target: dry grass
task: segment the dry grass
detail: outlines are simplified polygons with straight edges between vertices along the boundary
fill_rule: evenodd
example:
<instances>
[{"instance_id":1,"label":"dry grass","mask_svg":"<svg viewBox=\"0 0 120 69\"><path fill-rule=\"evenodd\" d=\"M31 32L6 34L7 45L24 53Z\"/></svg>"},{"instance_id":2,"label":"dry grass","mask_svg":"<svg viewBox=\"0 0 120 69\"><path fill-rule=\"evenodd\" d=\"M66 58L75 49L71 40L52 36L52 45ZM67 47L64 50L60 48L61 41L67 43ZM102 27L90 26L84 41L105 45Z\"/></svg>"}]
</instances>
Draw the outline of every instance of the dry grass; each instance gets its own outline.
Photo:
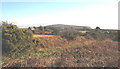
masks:
<instances>
[{"instance_id":1,"label":"dry grass","mask_svg":"<svg viewBox=\"0 0 120 69\"><path fill-rule=\"evenodd\" d=\"M34 33L33 38L50 38L53 37L51 38L56 37L60 37L56 35L41 35L35 34Z\"/></svg>"},{"instance_id":2,"label":"dry grass","mask_svg":"<svg viewBox=\"0 0 120 69\"><path fill-rule=\"evenodd\" d=\"M85 33L90 32L88 31L80 31L78 32Z\"/></svg>"}]
</instances>

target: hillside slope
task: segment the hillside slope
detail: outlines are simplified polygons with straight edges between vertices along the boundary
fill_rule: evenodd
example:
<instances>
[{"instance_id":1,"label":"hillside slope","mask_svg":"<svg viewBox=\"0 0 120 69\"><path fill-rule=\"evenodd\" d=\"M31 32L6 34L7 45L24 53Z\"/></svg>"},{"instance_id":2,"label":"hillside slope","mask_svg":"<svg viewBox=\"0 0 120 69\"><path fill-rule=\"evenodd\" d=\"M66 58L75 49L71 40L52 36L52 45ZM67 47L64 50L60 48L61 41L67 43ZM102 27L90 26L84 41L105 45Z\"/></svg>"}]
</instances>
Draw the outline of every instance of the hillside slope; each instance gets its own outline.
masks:
<instances>
[{"instance_id":1,"label":"hillside slope","mask_svg":"<svg viewBox=\"0 0 120 69\"><path fill-rule=\"evenodd\" d=\"M37 54L33 56L31 55L28 56L30 57L26 57L26 58L21 64L21 62L16 60L16 62L11 61L11 62L9 65L6 61L3 66L8 66L19 67L23 66L22 67L40 67L117 67L118 57L119 59L118 52L118 42L117 42L110 40L105 40L101 41L97 40L89 40L83 37L77 37L76 40L73 40L69 41L60 37L57 37L53 38L34 38L40 42L38 43L43 45L43 47L42 49L39 45L35 47L36 49L34 50L38 53Z\"/></svg>"}]
</instances>

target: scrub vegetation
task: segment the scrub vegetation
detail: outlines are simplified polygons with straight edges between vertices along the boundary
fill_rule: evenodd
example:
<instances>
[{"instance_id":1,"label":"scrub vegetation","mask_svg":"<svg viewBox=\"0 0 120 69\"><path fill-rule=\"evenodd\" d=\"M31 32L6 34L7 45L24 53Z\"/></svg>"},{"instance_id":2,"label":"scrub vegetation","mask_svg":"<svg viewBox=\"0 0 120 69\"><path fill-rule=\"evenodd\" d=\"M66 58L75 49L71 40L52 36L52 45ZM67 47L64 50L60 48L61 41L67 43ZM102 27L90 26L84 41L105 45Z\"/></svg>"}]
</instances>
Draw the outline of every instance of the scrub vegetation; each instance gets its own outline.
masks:
<instances>
[{"instance_id":1,"label":"scrub vegetation","mask_svg":"<svg viewBox=\"0 0 120 69\"><path fill-rule=\"evenodd\" d=\"M94 28L96 29L92 29L89 27L84 27L80 26L80 27L65 25L61 25L43 26L35 27L23 28L19 28L15 25L13 24L9 24L6 22L2 22L2 26L1 24L2 30L2 55L3 53L2 63L3 67L117 67L118 63L119 55L119 50L118 43L120 43L120 35L119 30L109 30L101 29L98 27Z\"/></svg>"}]
</instances>

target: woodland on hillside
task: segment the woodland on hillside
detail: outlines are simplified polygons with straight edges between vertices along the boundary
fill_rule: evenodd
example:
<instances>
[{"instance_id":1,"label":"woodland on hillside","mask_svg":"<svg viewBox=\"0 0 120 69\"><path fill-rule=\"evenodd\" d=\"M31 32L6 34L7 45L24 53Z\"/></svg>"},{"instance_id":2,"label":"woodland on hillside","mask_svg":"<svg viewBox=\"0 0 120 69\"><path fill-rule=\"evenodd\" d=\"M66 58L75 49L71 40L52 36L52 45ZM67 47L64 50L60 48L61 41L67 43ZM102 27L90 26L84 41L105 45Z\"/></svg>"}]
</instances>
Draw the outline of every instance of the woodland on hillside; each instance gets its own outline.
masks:
<instances>
[{"instance_id":1,"label":"woodland on hillside","mask_svg":"<svg viewBox=\"0 0 120 69\"><path fill-rule=\"evenodd\" d=\"M36 27L22 28L16 27L18 26L13 24L9 24L6 22L2 22L2 26L1 24L2 30L2 55L3 53L2 61L1 63L3 67L118 67L118 63L120 50L118 46L118 45L120 42L120 35L119 30L110 30L100 29L100 27L97 27L94 29L83 27L85 28L80 28L72 26L73 27L67 27L66 29L66 25L64 28L51 26L42 26Z\"/></svg>"}]
</instances>

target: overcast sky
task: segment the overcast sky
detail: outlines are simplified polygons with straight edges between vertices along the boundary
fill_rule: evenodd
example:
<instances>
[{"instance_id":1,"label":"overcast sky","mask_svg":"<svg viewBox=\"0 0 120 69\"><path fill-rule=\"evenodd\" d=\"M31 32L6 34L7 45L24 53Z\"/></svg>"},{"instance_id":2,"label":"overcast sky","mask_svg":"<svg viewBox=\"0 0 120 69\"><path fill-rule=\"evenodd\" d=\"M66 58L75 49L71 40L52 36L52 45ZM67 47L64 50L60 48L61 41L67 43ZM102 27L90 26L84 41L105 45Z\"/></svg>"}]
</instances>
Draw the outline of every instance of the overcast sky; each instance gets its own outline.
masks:
<instances>
[{"instance_id":1,"label":"overcast sky","mask_svg":"<svg viewBox=\"0 0 120 69\"><path fill-rule=\"evenodd\" d=\"M48 0L42 1L42 0L38 2L28 2L30 1L24 2L6 2L2 2L2 20L12 22L20 27L38 26L43 25L60 24L76 25L83 26L89 26L93 28L96 28L94 27L98 26L104 29L118 29L118 1L120 0L78 0L67 0L55 1L51 0L47 1Z\"/></svg>"}]
</instances>

